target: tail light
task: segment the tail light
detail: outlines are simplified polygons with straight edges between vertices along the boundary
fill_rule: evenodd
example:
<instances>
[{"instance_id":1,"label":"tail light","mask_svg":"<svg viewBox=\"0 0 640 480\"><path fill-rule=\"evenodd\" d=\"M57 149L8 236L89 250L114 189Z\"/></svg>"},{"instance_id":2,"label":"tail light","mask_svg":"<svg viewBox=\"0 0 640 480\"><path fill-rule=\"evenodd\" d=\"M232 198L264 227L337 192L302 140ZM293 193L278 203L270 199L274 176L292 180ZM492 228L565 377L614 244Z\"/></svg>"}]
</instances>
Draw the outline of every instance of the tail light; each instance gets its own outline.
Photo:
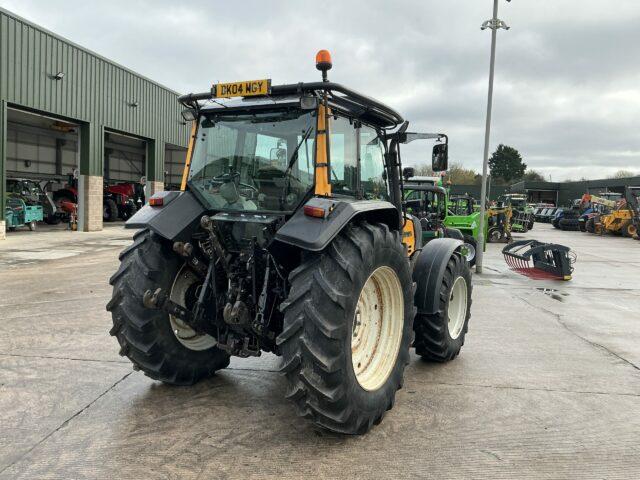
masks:
<instances>
[{"instance_id":1,"label":"tail light","mask_svg":"<svg viewBox=\"0 0 640 480\"><path fill-rule=\"evenodd\" d=\"M311 217L320 218L325 218L326 214L326 212L324 208L314 206L304 205L303 210L304 214Z\"/></svg>"}]
</instances>

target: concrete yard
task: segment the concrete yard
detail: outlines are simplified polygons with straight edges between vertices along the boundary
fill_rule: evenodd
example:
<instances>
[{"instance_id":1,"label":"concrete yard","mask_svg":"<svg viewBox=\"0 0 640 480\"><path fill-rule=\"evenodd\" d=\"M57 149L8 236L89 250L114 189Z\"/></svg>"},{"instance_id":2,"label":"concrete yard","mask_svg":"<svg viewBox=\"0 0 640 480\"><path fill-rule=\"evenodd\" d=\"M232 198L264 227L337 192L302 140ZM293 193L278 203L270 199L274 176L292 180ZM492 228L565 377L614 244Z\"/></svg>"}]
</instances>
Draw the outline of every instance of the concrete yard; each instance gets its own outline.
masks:
<instances>
[{"instance_id":1,"label":"concrete yard","mask_svg":"<svg viewBox=\"0 0 640 480\"><path fill-rule=\"evenodd\" d=\"M168 387L133 371L127 359L119 356L117 341L108 334L112 322L104 307L112 293L107 279L117 269L117 253L129 243L131 232L114 225L95 233L74 233L60 229L10 233L0 249L0 479L97 478L139 479L252 478L626 478L640 478L640 254L640 243L626 238L600 237L578 232L562 232L540 223L526 236L568 245L579 255L572 282L534 281L509 271L500 254L501 245L489 245L484 274L476 276L470 329L461 356L449 364L428 364L414 356L393 409L367 436L345 437L316 430L305 420L297 418L284 396L285 384L278 372L278 358L269 355L250 360L234 359L229 369L194 387Z\"/></svg>"}]
</instances>

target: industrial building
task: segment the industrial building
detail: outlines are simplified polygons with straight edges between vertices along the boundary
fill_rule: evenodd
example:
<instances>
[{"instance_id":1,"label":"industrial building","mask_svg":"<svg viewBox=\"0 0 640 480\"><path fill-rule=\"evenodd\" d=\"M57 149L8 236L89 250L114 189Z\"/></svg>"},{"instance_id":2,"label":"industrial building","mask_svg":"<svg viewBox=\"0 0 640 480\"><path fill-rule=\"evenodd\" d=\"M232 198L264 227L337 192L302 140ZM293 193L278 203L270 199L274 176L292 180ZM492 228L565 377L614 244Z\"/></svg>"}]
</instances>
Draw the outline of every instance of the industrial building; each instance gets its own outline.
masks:
<instances>
[{"instance_id":1,"label":"industrial building","mask_svg":"<svg viewBox=\"0 0 640 480\"><path fill-rule=\"evenodd\" d=\"M178 93L65 39L0 7L0 239L5 235L5 195L7 191L7 179L24 178L36 180L50 196L58 189L68 187L77 194L77 229L84 231L101 230L103 222L103 186L127 182L143 188L147 196L168 186L178 185L189 135L188 129L180 114L181 108L177 101Z\"/></svg>"},{"instance_id":2,"label":"industrial building","mask_svg":"<svg viewBox=\"0 0 640 480\"><path fill-rule=\"evenodd\" d=\"M497 200L499 196L508 193L526 194L529 203L548 203L558 206L569 206L573 200L579 198L585 193L598 194L606 192L624 193L625 186L640 187L640 176L624 178L616 178L562 182L542 182L522 181L507 185L497 185L491 184L487 195L490 200ZM469 194L476 199L480 199L480 185L450 185L450 194Z\"/></svg>"},{"instance_id":3,"label":"industrial building","mask_svg":"<svg viewBox=\"0 0 640 480\"><path fill-rule=\"evenodd\" d=\"M529 202L534 203L551 203L558 206L563 206L570 205L573 200L579 198L585 193L598 194L606 192L610 192L623 193L626 186L636 187L640 186L640 176L634 177L575 181L558 183L556 182L537 182L521 181L510 186L509 191L512 193L522 193L527 194Z\"/></svg>"}]
</instances>

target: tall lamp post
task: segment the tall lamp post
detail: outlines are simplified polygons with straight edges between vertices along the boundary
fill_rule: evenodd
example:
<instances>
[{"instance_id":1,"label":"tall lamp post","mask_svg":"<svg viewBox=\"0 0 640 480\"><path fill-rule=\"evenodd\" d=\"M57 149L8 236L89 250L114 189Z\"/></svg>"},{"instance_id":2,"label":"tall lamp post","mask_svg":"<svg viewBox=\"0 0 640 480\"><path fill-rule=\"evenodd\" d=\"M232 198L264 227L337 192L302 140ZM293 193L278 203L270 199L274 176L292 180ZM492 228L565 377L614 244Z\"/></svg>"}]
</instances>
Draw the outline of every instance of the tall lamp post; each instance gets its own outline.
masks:
<instances>
[{"instance_id":1,"label":"tall lamp post","mask_svg":"<svg viewBox=\"0 0 640 480\"><path fill-rule=\"evenodd\" d=\"M482 273L482 266L485 237L484 233L485 225L487 185L487 175L491 120L493 92L493 87L496 45L496 36L497 30L502 28L508 30L509 28L506 23L498 18L498 0L494 0L493 11L493 18L484 22L481 27L482 31L488 28L492 30L489 82L485 134L485 138L481 190L481 194L478 242L479 247L477 251L476 266L476 273Z\"/></svg>"}]
</instances>

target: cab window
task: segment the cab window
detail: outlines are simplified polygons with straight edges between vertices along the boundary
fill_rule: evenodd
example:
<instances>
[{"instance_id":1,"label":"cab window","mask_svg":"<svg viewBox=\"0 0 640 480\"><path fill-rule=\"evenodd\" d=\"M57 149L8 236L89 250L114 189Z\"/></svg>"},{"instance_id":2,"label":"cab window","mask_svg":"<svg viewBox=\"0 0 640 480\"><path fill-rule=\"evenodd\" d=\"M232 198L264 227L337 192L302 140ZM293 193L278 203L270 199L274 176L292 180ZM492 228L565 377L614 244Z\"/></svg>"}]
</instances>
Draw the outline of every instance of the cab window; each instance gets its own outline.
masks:
<instances>
[{"instance_id":1,"label":"cab window","mask_svg":"<svg viewBox=\"0 0 640 480\"><path fill-rule=\"evenodd\" d=\"M385 170L384 165L384 153L383 144L377 133L373 128L363 125L360 130L360 180L364 198L367 199L388 199L388 194L386 182L383 175Z\"/></svg>"},{"instance_id":2,"label":"cab window","mask_svg":"<svg viewBox=\"0 0 640 480\"><path fill-rule=\"evenodd\" d=\"M350 122L346 117L331 117L329 130L330 138L330 159L332 192L336 194L355 195L357 188L357 130L352 122Z\"/></svg>"},{"instance_id":3,"label":"cab window","mask_svg":"<svg viewBox=\"0 0 640 480\"><path fill-rule=\"evenodd\" d=\"M261 134L257 134L256 140L255 155L261 161L284 171L287 167L287 143L285 139Z\"/></svg>"}]
</instances>

